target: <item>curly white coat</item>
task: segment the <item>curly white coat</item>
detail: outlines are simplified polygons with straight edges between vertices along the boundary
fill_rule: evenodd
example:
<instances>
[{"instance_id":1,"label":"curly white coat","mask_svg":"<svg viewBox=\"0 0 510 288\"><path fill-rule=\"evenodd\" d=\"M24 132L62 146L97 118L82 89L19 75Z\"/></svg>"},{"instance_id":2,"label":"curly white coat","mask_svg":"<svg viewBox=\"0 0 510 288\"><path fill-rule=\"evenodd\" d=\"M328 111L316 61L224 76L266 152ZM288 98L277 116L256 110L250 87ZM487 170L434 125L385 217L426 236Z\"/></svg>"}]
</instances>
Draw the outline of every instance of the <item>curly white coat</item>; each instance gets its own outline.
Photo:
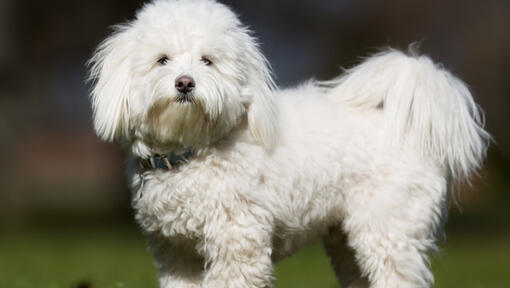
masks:
<instances>
[{"instance_id":1,"label":"curly white coat","mask_svg":"<svg viewBox=\"0 0 510 288\"><path fill-rule=\"evenodd\" d=\"M443 217L449 184L467 179L479 166L484 157L489 137L482 127L480 112L464 84L426 57L389 50L377 54L330 82L308 82L294 89L279 90L274 87L266 61L248 31L228 7L210 0L159 0L144 6L134 21L116 27L116 31L101 44L91 62L92 96L95 129L102 140L119 141L135 158L193 150L193 157L174 169L141 171L131 165L129 171L137 220L146 233L158 267L161 287L272 287L272 262L292 253L313 238L322 237L342 287L429 287L434 280L427 265L426 252L432 247ZM181 75L191 76L196 82L191 102L174 101L178 94L173 82ZM169 60L158 63L163 56Z\"/></svg>"}]
</instances>

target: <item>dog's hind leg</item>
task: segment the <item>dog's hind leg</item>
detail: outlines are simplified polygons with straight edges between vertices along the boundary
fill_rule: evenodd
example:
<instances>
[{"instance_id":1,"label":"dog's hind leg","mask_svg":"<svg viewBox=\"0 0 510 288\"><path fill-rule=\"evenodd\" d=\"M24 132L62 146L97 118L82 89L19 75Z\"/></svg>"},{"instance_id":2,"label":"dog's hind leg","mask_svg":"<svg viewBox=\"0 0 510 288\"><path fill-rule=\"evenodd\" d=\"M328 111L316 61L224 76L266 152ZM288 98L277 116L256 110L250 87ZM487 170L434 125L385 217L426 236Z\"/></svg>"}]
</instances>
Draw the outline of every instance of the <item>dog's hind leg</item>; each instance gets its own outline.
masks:
<instances>
[{"instance_id":1,"label":"dog's hind leg","mask_svg":"<svg viewBox=\"0 0 510 288\"><path fill-rule=\"evenodd\" d=\"M346 242L354 251L355 258L362 275L366 275L370 283L369 288L429 288L433 282L433 276L428 266L427 251L434 247L435 236L441 221L446 194L446 186L444 178L423 171L419 174L396 177L396 183L390 179L379 182L379 185L361 185L354 191L347 192L345 212L342 227L346 234ZM372 190L376 186L376 191Z\"/></svg>"},{"instance_id":2,"label":"dog's hind leg","mask_svg":"<svg viewBox=\"0 0 510 288\"><path fill-rule=\"evenodd\" d=\"M359 268L356 262L354 250L348 246L346 236L341 229L341 227L335 226L330 228L329 233L323 239L323 241L326 252L330 257L333 268L343 288L366 288L370 286L367 278L362 276Z\"/></svg>"}]
</instances>

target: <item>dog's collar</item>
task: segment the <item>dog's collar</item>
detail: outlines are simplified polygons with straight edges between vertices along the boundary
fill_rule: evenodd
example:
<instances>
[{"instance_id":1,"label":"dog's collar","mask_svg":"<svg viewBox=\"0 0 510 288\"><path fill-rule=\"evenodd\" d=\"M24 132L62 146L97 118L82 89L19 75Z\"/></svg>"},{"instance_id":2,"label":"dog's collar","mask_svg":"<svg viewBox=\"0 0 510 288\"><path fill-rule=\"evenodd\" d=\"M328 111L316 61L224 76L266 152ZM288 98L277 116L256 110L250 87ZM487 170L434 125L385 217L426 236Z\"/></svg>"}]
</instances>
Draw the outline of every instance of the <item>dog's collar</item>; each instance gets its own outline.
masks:
<instances>
[{"instance_id":1,"label":"dog's collar","mask_svg":"<svg viewBox=\"0 0 510 288\"><path fill-rule=\"evenodd\" d=\"M191 150L187 150L180 154L171 153L167 155L161 155L157 154L148 158L138 158L138 161L140 168L142 171L154 169L161 169L170 170L177 167L182 163L188 162L191 156L193 156L193 152Z\"/></svg>"}]
</instances>

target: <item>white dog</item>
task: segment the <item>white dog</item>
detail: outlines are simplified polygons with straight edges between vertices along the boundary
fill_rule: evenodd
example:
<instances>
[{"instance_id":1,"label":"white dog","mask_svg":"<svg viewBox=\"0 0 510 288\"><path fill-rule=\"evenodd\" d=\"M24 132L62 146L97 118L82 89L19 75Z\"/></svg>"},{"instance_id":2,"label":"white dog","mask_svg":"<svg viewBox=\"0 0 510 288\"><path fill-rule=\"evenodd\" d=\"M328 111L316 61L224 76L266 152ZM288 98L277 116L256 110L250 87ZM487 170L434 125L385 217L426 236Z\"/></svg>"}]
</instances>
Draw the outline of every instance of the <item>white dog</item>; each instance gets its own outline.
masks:
<instances>
[{"instance_id":1,"label":"white dog","mask_svg":"<svg viewBox=\"0 0 510 288\"><path fill-rule=\"evenodd\" d=\"M278 90L273 83L267 63L249 32L229 8L212 0L160 0L144 6L133 21L116 27L116 31L101 44L91 62L91 77L94 81L92 98L95 131L103 140L121 142L137 163L129 169L137 220L146 233L156 260L161 287L272 287L272 264L317 237L322 237L342 287L429 287L433 281L427 262L426 252L432 247L443 217L450 184L467 179L481 165L490 136L482 128L480 111L463 83L426 57L389 50L376 55L329 82L308 82L294 89Z\"/></svg>"}]
</instances>

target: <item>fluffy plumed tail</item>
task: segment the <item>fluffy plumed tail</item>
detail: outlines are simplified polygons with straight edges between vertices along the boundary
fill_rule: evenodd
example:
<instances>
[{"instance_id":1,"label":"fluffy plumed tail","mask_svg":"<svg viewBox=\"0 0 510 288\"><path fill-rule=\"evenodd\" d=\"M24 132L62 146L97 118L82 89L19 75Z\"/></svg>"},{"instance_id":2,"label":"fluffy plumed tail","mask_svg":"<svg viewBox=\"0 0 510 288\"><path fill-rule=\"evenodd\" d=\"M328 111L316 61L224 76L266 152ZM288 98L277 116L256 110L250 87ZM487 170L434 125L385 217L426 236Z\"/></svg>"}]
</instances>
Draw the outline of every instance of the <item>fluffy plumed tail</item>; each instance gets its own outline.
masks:
<instances>
[{"instance_id":1,"label":"fluffy plumed tail","mask_svg":"<svg viewBox=\"0 0 510 288\"><path fill-rule=\"evenodd\" d=\"M433 63L428 57L415 55L412 51L410 56L395 50L387 50L369 58L361 64L347 71L345 75L335 80L335 87L331 92L352 105L368 109L380 109L384 112L385 126L389 141L417 150L423 157L430 157L445 164L456 181L468 181L471 174L477 171L485 156L490 136L483 128L483 115L464 83L442 67Z\"/></svg>"}]
</instances>

